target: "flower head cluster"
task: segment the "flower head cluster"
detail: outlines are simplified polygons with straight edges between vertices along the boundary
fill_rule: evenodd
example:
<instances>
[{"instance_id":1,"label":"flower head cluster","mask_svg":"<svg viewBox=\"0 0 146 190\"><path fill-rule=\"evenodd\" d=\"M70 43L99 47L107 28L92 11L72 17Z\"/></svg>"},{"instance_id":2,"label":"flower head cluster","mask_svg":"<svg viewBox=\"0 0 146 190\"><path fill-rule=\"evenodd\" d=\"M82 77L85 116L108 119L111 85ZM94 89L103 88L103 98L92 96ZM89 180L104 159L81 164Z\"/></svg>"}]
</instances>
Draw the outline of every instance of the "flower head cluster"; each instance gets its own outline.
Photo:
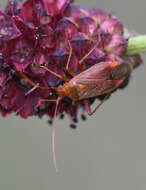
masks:
<instances>
[{"instance_id":1,"label":"flower head cluster","mask_svg":"<svg viewBox=\"0 0 146 190\"><path fill-rule=\"evenodd\" d=\"M70 77L66 70L66 66L70 50L69 43L70 42L72 49L72 53L69 65L69 69L73 72L77 74L79 73L78 68L79 61L89 52L95 44L98 44L96 48L87 56L83 63L84 70L102 61L122 61L127 45L127 40L124 36L123 26L116 16L98 9L94 9L88 10L72 4L72 0L27 0L24 2L9 1L5 9L0 8L0 113L4 116L14 112L24 118L34 115L36 115L40 117L46 114L51 118L53 117L55 109L55 102L43 102L40 104L37 103L42 99L56 99L58 95L56 91L52 89L45 89L37 88L37 85L44 86L50 86L57 87L65 82L63 80L43 69L38 65L43 64L52 71L66 77ZM72 100L65 96L59 103L57 114L60 114L60 118L63 118L63 113L67 113L70 118L72 123L71 127L75 127L74 122L77 122L78 111L81 106L84 111L84 105L82 101L80 101L76 104L72 104ZM19 74L23 73L32 81L36 84L36 88ZM91 105L96 98L102 99L103 96L88 99ZM127 75L127 80L123 86L128 83L127 82L129 78ZM81 119L85 119L84 114Z\"/></svg>"}]
</instances>

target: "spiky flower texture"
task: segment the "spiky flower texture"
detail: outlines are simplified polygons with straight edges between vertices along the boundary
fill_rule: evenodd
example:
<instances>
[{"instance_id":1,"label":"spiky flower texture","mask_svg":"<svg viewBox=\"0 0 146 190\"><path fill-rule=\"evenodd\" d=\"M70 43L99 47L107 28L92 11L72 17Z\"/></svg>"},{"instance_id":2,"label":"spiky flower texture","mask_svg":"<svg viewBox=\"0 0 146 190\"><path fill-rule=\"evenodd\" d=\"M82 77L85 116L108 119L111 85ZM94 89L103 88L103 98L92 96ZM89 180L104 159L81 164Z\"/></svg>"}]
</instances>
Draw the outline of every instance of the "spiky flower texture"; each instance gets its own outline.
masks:
<instances>
[{"instance_id":1,"label":"spiky flower texture","mask_svg":"<svg viewBox=\"0 0 146 190\"><path fill-rule=\"evenodd\" d=\"M47 87L57 87L64 84L64 80L58 77L40 66L42 65L54 72L66 78L72 79L72 77L67 71L66 66L69 59L68 69L77 75L79 74L79 64L83 58L82 65L83 70L86 70L96 64L103 62L134 62L134 67L141 63L139 56L125 56L126 49L127 47L128 37L125 36L124 27L116 16L110 13L105 12L99 9L93 9L89 10L77 6L72 3L72 0L27 0L23 2L10 1L4 10L0 8L0 111L1 115L6 116L11 113L15 113L23 118L35 115L41 117L47 114L52 121L55 112L56 102L44 102L39 100L45 99L50 100L57 99L58 93L53 88L47 89ZM84 113L85 107L83 100L77 101L75 104L67 95L60 100L56 113L57 112L61 119L66 112L71 121L71 127L75 128L75 124L78 120L79 114L79 110L81 109L80 115L83 120L85 120L85 116L81 113ZM105 94L87 99L89 106L93 103L95 99L102 100L105 96ZM123 88L128 84L130 73L123 82L118 88ZM72 52L70 56L70 48L72 48Z\"/></svg>"}]
</instances>

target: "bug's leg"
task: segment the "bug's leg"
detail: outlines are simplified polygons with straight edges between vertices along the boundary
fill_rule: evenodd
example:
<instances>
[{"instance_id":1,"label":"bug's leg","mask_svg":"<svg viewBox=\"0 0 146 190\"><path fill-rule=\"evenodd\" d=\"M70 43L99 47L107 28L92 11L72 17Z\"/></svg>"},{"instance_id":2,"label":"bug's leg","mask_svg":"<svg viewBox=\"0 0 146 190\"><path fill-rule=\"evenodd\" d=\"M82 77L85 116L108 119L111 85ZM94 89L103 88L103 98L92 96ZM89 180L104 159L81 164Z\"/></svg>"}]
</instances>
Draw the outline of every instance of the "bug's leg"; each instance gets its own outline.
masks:
<instances>
[{"instance_id":1,"label":"bug's leg","mask_svg":"<svg viewBox=\"0 0 146 190\"><path fill-rule=\"evenodd\" d=\"M78 68L79 73L83 72L83 63L87 58L96 48L98 44L97 42L90 51L79 61Z\"/></svg>"},{"instance_id":2,"label":"bug's leg","mask_svg":"<svg viewBox=\"0 0 146 190\"><path fill-rule=\"evenodd\" d=\"M70 41L68 39L69 49L69 54L66 66L66 71L73 77L77 75L72 71L69 69L69 64L71 59L72 53L72 47Z\"/></svg>"},{"instance_id":3,"label":"bug's leg","mask_svg":"<svg viewBox=\"0 0 146 190\"><path fill-rule=\"evenodd\" d=\"M41 103L46 102L56 102L58 100L54 99L56 100L51 99L53 100L47 99L40 99L37 105L38 107Z\"/></svg>"},{"instance_id":4,"label":"bug's leg","mask_svg":"<svg viewBox=\"0 0 146 190\"><path fill-rule=\"evenodd\" d=\"M57 109L60 101L62 97L60 95L57 99L57 100L41 99L40 100L38 103L39 106L41 102L56 102L55 112L54 113L53 121L52 136L52 146L53 160L54 166L56 170L57 173L58 171L56 161L55 146L55 122L57 113ZM41 86L37 83L35 83L27 77L24 73L20 72L19 71L19 75L23 78L31 85L35 88L34 89L38 88L45 89L53 89L57 90L57 88L55 87L49 87ZM32 88L31 90L33 90Z\"/></svg>"},{"instance_id":5,"label":"bug's leg","mask_svg":"<svg viewBox=\"0 0 146 190\"><path fill-rule=\"evenodd\" d=\"M73 77L77 75L69 69L69 64L71 59L72 53L72 48L69 40L68 39L69 50L69 54L66 66L66 71ZM45 66L42 64L44 64L43 60L41 60L39 66L39 67L43 68L52 74L53 74L59 78L61 78L63 80L68 82L69 80L67 77L63 76L60 75L51 70Z\"/></svg>"},{"instance_id":6,"label":"bug's leg","mask_svg":"<svg viewBox=\"0 0 146 190\"><path fill-rule=\"evenodd\" d=\"M41 68L43 68L52 74L65 81L67 82L71 79L66 78L68 77L62 76L60 75L51 70L45 66L40 65Z\"/></svg>"},{"instance_id":7,"label":"bug's leg","mask_svg":"<svg viewBox=\"0 0 146 190\"><path fill-rule=\"evenodd\" d=\"M89 116L90 114L90 116L94 114L105 101L106 99L109 95L106 95L104 99L97 105L93 111L92 112L90 108L89 101L88 100L84 100L85 109L87 112Z\"/></svg>"},{"instance_id":8,"label":"bug's leg","mask_svg":"<svg viewBox=\"0 0 146 190\"><path fill-rule=\"evenodd\" d=\"M29 80L29 76L28 78L24 73L19 71L20 72L18 72L21 77L23 78L31 85L35 88L38 88L46 90L51 89L57 90L57 87L56 87L42 86L37 83L33 82L30 78ZM32 89L31 88L31 90L32 90ZM34 90L34 89L33 88L33 90Z\"/></svg>"},{"instance_id":9,"label":"bug's leg","mask_svg":"<svg viewBox=\"0 0 146 190\"><path fill-rule=\"evenodd\" d=\"M25 93L25 96L29 95L31 93L36 89L38 88L39 84L37 82L36 85L30 89L30 90Z\"/></svg>"},{"instance_id":10,"label":"bug's leg","mask_svg":"<svg viewBox=\"0 0 146 190\"><path fill-rule=\"evenodd\" d=\"M54 166L56 170L57 173L59 171L57 167L56 160L55 145L55 128L56 128L55 124L57 112L57 109L60 101L62 97L59 96L56 101L55 113L54 114L53 121L52 125L53 123L52 132L52 148L53 160Z\"/></svg>"},{"instance_id":11,"label":"bug's leg","mask_svg":"<svg viewBox=\"0 0 146 190\"><path fill-rule=\"evenodd\" d=\"M40 101L38 103L39 106L42 102L56 102L55 110L53 118L52 127L52 149L53 159L54 167L56 171L57 172L58 172L57 163L56 165L56 160L55 145L55 128L56 128L55 124L57 112L57 109L60 101L62 97L60 96L55 100L51 99L53 100L45 99L40 99Z\"/></svg>"}]
</instances>

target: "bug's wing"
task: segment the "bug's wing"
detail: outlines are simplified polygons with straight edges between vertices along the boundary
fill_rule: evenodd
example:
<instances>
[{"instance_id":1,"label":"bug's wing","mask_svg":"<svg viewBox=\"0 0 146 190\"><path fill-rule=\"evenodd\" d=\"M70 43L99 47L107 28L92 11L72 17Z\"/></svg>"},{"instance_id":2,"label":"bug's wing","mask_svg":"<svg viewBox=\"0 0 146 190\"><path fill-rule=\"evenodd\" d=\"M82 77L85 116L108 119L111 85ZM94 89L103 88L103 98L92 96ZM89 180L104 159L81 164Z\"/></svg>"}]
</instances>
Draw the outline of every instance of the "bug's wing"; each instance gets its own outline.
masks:
<instances>
[{"instance_id":1,"label":"bug's wing","mask_svg":"<svg viewBox=\"0 0 146 190\"><path fill-rule=\"evenodd\" d=\"M98 96L104 94L109 93L115 89L122 83L124 79L116 80L109 80L97 79L99 80L91 79L83 79L85 80L81 80L80 83L79 88L82 88L79 91L80 95L80 99L84 99Z\"/></svg>"},{"instance_id":2,"label":"bug's wing","mask_svg":"<svg viewBox=\"0 0 146 190\"><path fill-rule=\"evenodd\" d=\"M96 79L94 80L100 79L100 80L102 79L107 80L105 79L109 79L109 77L113 69L114 68L120 64L117 62L103 62L96 64L88 69L79 74L75 77L74 78L79 84L81 80L82 82L87 79L94 81L92 80Z\"/></svg>"},{"instance_id":3,"label":"bug's wing","mask_svg":"<svg viewBox=\"0 0 146 190\"><path fill-rule=\"evenodd\" d=\"M92 97L95 97L109 92L115 89L123 80L110 80L110 77L113 70L116 67L121 63L117 62L102 62L97 64L84 71L75 77L70 81L71 86L75 86L76 90L78 91L78 95L79 99L84 99Z\"/></svg>"}]
</instances>

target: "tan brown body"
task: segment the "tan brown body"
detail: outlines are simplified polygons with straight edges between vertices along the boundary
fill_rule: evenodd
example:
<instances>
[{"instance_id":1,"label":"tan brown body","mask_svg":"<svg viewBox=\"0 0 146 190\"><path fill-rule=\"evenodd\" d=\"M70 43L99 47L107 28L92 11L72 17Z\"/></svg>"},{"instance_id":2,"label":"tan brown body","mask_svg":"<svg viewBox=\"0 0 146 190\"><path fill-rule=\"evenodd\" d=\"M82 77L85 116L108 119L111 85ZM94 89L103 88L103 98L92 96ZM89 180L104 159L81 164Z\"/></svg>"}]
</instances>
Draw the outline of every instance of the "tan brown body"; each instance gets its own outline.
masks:
<instances>
[{"instance_id":1,"label":"tan brown body","mask_svg":"<svg viewBox=\"0 0 146 190\"><path fill-rule=\"evenodd\" d=\"M84 102L85 108L88 114L91 115L102 105L105 99L91 112L89 104L87 99L93 97L100 96L98 95L108 94L118 87L126 78L131 72L134 66L135 66L134 62L129 63L109 62L102 62L95 65L75 76L70 80L67 78L63 76L61 76L44 66L39 66L45 69L49 72L66 81L64 84L57 87L51 87L41 86L38 84L36 84L27 77L24 73L20 72L19 73L22 77L26 79L26 81L34 87L33 89L37 88L44 89L53 89L57 91L58 92L58 96L57 100L43 99L40 100L38 105L43 102L56 102L55 113L54 112L53 123L52 142L53 162L57 172L56 160L55 151L55 145L54 141L55 135L55 119L57 114L57 110L60 100L65 96L66 96L70 97L73 101L77 101L84 100Z\"/></svg>"},{"instance_id":2,"label":"tan brown body","mask_svg":"<svg viewBox=\"0 0 146 190\"><path fill-rule=\"evenodd\" d=\"M60 86L59 91L59 93L63 96L67 96L71 98L72 100L76 101L89 98L98 96L100 95L109 93L115 89L123 82L125 78L127 73L129 73L130 69L129 65L127 64L121 64L118 62L102 62L104 63L97 64L93 66L79 74L74 77L68 82L67 82L62 86Z\"/></svg>"}]
</instances>

